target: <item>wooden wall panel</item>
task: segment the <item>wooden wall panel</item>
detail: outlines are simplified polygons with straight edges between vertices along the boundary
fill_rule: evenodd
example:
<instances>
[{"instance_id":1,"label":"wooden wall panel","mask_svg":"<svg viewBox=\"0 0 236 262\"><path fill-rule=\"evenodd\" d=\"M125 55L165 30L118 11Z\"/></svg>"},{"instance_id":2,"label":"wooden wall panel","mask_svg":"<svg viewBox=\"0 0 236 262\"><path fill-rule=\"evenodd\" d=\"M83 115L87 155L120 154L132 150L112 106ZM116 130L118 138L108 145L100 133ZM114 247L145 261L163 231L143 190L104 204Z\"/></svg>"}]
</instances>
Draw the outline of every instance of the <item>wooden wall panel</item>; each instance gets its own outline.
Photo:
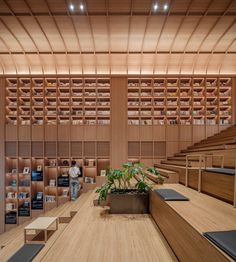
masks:
<instances>
[{"instance_id":1,"label":"wooden wall panel","mask_svg":"<svg viewBox=\"0 0 236 262\"><path fill-rule=\"evenodd\" d=\"M166 155L169 156L167 157L172 156L179 151L179 142L171 142L167 141L166 144Z\"/></svg>"},{"instance_id":2,"label":"wooden wall panel","mask_svg":"<svg viewBox=\"0 0 236 262\"><path fill-rule=\"evenodd\" d=\"M111 121L111 168L119 168L123 162L127 161L127 78L123 78L115 77L111 79L111 97L112 95L111 104L111 110L112 114Z\"/></svg>"},{"instance_id":3,"label":"wooden wall panel","mask_svg":"<svg viewBox=\"0 0 236 262\"><path fill-rule=\"evenodd\" d=\"M53 126L55 125L45 125L45 140L51 141L50 140L54 141L57 140L57 125Z\"/></svg>"},{"instance_id":4,"label":"wooden wall panel","mask_svg":"<svg viewBox=\"0 0 236 262\"><path fill-rule=\"evenodd\" d=\"M23 126L19 126L18 129L18 133L19 141L30 141L31 139L31 128L30 126L22 125Z\"/></svg>"},{"instance_id":5,"label":"wooden wall panel","mask_svg":"<svg viewBox=\"0 0 236 262\"><path fill-rule=\"evenodd\" d=\"M18 140L18 137L17 126L9 124L5 126L5 140L7 141L11 141Z\"/></svg>"},{"instance_id":6,"label":"wooden wall panel","mask_svg":"<svg viewBox=\"0 0 236 262\"><path fill-rule=\"evenodd\" d=\"M218 125L206 125L206 137L212 136L220 131L217 130L219 130Z\"/></svg>"},{"instance_id":7,"label":"wooden wall panel","mask_svg":"<svg viewBox=\"0 0 236 262\"><path fill-rule=\"evenodd\" d=\"M44 126L36 125L32 125L31 132L33 142L34 141L40 141L44 140Z\"/></svg>"},{"instance_id":8,"label":"wooden wall panel","mask_svg":"<svg viewBox=\"0 0 236 262\"><path fill-rule=\"evenodd\" d=\"M166 140L169 141L179 141L179 126L177 125L170 125L166 127Z\"/></svg>"},{"instance_id":9,"label":"wooden wall panel","mask_svg":"<svg viewBox=\"0 0 236 262\"><path fill-rule=\"evenodd\" d=\"M84 139L84 130L83 126L79 126L73 125L71 127L71 134L70 134L72 142L73 141L80 141Z\"/></svg>"},{"instance_id":10,"label":"wooden wall panel","mask_svg":"<svg viewBox=\"0 0 236 262\"><path fill-rule=\"evenodd\" d=\"M110 139L110 126L109 126L103 125L105 126L97 126L97 140L100 141L109 141Z\"/></svg>"},{"instance_id":11,"label":"wooden wall panel","mask_svg":"<svg viewBox=\"0 0 236 262\"><path fill-rule=\"evenodd\" d=\"M130 141L139 141L140 139L140 130L139 126L136 126L128 125L127 130L127 140Z\"/></svg>"},{"instance_id":12,"label":"wooden wall panel","mask_svg":"<svg viewBox=\"0 0 236 262\"><path fill-rule=\"evenodd\" d=\"M5 96L4 79L2 78L0 78L0 233L3 233L4 231L4 207L5 191L4 187L5 183L5 163L4 158L5 160L4 154L5 156L4 150L5 146L4 145L4 140L5 134L4 130L5 114Z\"/></svg>"},{"instance_id":13,"label":"wooden wall panel","mask_svg":"<svg viewBox=\"0 0 236 262\"><path fill-rule=\"evenodd\" d=\"M189 125L185 125L181 126L180 124L179 131L179 140L182 141L192 141L192 127L191 125L187 126Z\"/></svg>"},{"instance_id":14,"label":"wooden wall panel","mask_svg":"<svg viewBox=\"0 0 236 262\"><path fill-rule=\"evenodd\" d=\"M166 139L166 128L163 124L163 126L153 126L153 140L158 141L165 141Z\"/></svg>"},{"instance_id":15,"label":"wooden wall panel","mask_svg":"<svg viewBox=\"0 0 236 262\"><path fill-rule=\"evenodd\" d=\"M58 140L61 141L59 140L65 141L69 141L70 139L70 127L72 126L68 125L58 125Z\"/></svg>"},{"instance_id":16,"label":"wooden wall panel","mask_svg":"<svg viewBox=\"0 0 236 262\"><path fill-rule=\"evenodd\" d=\"M140 140L143 141L148 141L153 140L153 130L152 126L140 126Z\"/></svg>"},{"instance_id":17,"label":"wooden wall panel","mask_svg":"<svg viewBox=\"0 0 236 262\"><path fill-rule=\"evenodd\" d=\"M193 142L197 142L201 140L205 139L205 125L193 125Z\"/></svg>"},{"instance_id":18,"label":"wooden wall panel","mask_svg":"<svg viewBox=\"0 0 236 262\"><path fill-rule=\"evenodd\" d=\"M90 141L95 140L96 140L96 133L97 133L96 131L97 127L95 126L84 126L84 140Z\"/></svg>"}]
</instances>

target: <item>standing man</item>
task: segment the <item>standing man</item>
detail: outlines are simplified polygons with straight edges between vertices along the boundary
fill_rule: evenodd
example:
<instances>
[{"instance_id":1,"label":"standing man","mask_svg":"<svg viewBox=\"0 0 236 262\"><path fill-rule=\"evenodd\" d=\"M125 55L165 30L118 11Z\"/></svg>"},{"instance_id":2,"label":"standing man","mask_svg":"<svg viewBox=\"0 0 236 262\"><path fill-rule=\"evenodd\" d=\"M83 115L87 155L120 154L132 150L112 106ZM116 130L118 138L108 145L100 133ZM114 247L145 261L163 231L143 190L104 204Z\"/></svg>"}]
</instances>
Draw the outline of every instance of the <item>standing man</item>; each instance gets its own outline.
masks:
<instances>
[{"instance_id":1,"label":"standing man","mask_svg":"<svg viewBox=\"0 0 236 262\"><path fill-rule=\"evenodd\" d=\"M77 165L75 160L72 160L70 170L69 168L70 182L71 198L71 200L76 200L78 196L79 181L78 176L81 174L79 166Z\"/></svg>"}]
</instances>

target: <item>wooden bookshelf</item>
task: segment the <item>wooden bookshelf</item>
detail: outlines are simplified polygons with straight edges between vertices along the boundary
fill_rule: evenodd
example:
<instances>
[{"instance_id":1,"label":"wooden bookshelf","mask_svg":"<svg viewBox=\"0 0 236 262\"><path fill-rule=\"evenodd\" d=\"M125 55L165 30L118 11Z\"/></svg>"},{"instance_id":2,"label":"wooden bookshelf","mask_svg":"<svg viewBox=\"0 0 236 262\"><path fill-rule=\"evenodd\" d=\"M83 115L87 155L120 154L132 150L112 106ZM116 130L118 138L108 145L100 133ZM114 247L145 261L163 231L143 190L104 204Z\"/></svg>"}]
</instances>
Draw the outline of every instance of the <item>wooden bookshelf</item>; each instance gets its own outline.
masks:
<instances>
[{"instance_id":1,"label":"wooden bookshelf","mask_svg":"<svg viewBox=\"0 0 236 262\"><path fill-rule=\"evenodd\" d=\"M37 216L41 213L70 200L70 188L68 172L72 160L76 160L80 164L82 176L81 181L85 183L86 177L92 177L94 181L86 181L89 184L96 181L96 177L110 166L110 107L111 103L110 86L110 78L79 78L39 77L33 78L25 77L23 78L5 78L5 85L5 187L5 230L22 223L28 218ZM93 160L93 167L88 165L88 160ZM24 170L28 168L28 174Z\"/></svg>"},{"instance_id":2,"label":"wooden bookshelf","mask_svg":"<svg viewBox=\"0 0 236 262\"><path fill-rule=\"evenodd\" d=\"M216 133L232 124L232 79L220 77L184 77L142 78L138 77L136 78L128 78L127 83L127 120L128 130L128 158L143 160L143 162L150 163L158 162L162 158L172 155L179 150L184 148L194 142ZM145 146L149 153L141 150ZM159 145L156 143L163 143ZM159 152L158 154L153 152Z\"/></svg>"},{"instance_id":3,"label":"wooden bookshelf","mask_svg":"<svg viewBox=\"0 0 236 262\"><path fill-rule=\"evenodd\" d=\"M216 78L171 78L149 79L139 79L141 78L128 79L128 104L128 125L174 125L178 124L183 125L231 125L231 91L232 87L231 78Z\"/></svg>"}]
</instances>

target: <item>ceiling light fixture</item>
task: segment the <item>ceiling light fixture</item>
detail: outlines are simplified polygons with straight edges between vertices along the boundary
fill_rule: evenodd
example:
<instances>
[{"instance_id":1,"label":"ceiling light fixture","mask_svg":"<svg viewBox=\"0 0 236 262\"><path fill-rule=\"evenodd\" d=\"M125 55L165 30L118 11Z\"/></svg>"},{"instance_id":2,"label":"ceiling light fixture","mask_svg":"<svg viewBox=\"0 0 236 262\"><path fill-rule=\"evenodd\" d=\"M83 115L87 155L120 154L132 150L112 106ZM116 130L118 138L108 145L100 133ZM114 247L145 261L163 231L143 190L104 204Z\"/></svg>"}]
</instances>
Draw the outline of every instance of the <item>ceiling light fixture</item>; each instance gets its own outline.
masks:
<instances>
[{"instance_id":1,"label":"ceiling light fixture","mask_svg":"<svg viewBox=\"0 0 236 262\"><path fill-rule=\"evenodd\" d=\"M153 8L155 12L158 8L158 4L156 4L158 3L154 4Z\"/></svg>"},{"instance_id":2,"label":"ceiling light fixture","mask_svg":"<svg viewBox=\"0 0 236 262\"><path fill-rule=\"evenodd\" d=\"M72 4L71 3L69 7L71 11L74 11L74 5Z\"/></svg>"},{"instance_id":3,"label":"ceiling light fixture","mask_svg":"<svg viewBox=\"0 0 236 262\"><path fill-rule=\"evenodd\" d=\"M168 8L168 5L166 3L163 7L163 8L165 12Z\"/></svg>"},{"instance_id":4,"label":"ceiling light fixture","mask_svg":"<svg viewBox=\"0 0 236 262\"><path fill-rule=\"evenodd\" d=\"M80 10L83 11L84 10L84 6L81 2L80 6Z\"/></svg>"}]
</instances>

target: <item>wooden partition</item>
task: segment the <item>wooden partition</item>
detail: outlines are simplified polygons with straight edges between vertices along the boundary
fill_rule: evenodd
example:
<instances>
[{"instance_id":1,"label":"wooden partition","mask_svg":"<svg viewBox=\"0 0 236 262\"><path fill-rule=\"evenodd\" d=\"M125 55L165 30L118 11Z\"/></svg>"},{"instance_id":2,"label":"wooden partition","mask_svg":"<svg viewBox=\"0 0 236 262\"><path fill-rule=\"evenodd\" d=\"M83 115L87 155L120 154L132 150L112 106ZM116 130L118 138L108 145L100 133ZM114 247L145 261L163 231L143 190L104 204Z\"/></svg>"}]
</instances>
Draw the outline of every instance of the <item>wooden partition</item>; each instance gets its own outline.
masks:
<instances>
[{"instance_id":1,"label":"wooden partition","mask_svg":"<svg viewBox=\"0 0 236 262\"><path fill-rule=\"evenodd\" d=\"M126 82L126 78L112 78L111 92L112 100L112 105L111 110L112 114L111 121L111 162L113 168L120 168L121 164L127 161L127 126L126 122L127 110L127 106L126 99L127 101Z\"/></svg>"}]
</instances>

